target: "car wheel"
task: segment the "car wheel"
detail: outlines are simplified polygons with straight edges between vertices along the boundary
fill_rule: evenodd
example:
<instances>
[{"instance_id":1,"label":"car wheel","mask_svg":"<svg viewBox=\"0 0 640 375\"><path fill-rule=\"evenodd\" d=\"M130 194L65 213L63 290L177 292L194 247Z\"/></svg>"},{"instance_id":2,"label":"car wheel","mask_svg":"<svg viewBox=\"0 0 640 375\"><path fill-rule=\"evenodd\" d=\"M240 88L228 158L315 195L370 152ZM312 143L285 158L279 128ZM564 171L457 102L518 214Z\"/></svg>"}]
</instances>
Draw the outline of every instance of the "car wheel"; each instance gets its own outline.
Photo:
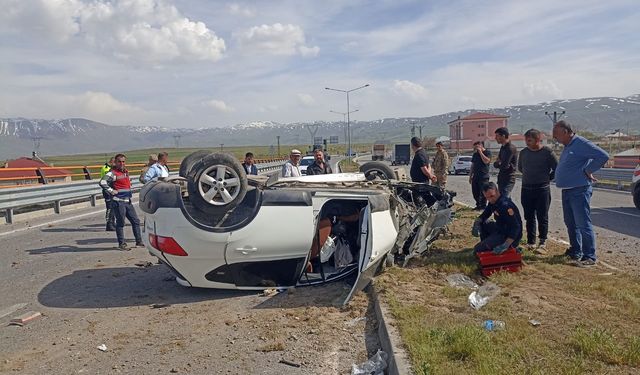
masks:
<instances>
[{"instance_id":1,"label":"car wheel","mask_svg":"<svg viewBox=\"0 0 640 375\"><path fill-rule=\"evenodd\" d=\"M179 176L186 178L188 176L189 172L193 165L203 159L203 158L208 155L212 152L205 150L198 150L186 156L181 162L179 172Z\"/></svg>"},{"instance_id":2,"label":"car wheel","mask_svg":"<svg viewBox=\"0 0 640 375\"><path fill-rule=\"evenodd\" d=\"M640 183L638 183L638 185L635 189L634 195L633 196L633 200L636 207L636 208L640 209Z\"/></svg>"},{"instance_id":3,"label":"car wheel","mask_svg":"<svg viewBox=\"0 0 640 375\"><path fill-rule=\"evenodd\" d=\"M360 172L364 173L366 179L370 181L378 178L386 180L390 180L395 179L395 174L393 170L387 165L382 162L376 161L364 163L360 168Z\"/></svg>"},{"instance_id":4,"label":"car wheel","mask_svg":"<svg viewBox=\"0 0 640 375\"><path fill-rule=\"evenodd\" d=\"M189 198L194 207L203 212L215 215L224 213L238 205L243 199L246 194L248 185L246 173L238 160L230 154L218 153L214 153L208 155L198 162L194 164L188 176L188 186Z\"/></svg>"}]
</instances>

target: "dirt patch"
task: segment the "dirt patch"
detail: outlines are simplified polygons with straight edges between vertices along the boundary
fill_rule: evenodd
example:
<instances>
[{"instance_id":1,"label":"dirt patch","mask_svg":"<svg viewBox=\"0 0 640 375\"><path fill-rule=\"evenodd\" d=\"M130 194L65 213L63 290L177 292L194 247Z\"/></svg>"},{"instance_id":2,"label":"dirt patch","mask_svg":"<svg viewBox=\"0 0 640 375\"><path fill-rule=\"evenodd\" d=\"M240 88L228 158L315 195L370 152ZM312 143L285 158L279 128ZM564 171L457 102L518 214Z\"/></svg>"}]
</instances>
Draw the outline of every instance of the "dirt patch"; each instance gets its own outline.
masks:
<instances>
[{"instance_id":1,"label":"dirt patch","mask_svg":"<svg viewBox=\"0 0 640 375\"><path fill-rule=\"evenodd\" d=\"M451 233L436 242L433 250L424 258L415 260L406 268L392 268L376 280L376 286L390 306L413 364L415 372L421 374L461 372L487 374L538 373L635 373L640 369L640 284L635 276L600 265L590 268L580 268L567 264L562 256L565 247L557 243L548 244L548 255L542 256L524 252L525 268L519 273L500 272L487 279L480 276L472 249L475 239L468 232L477 213L459 208L456 219L450 226ZM490 281L501 287L501 293L478 312L469 306L467 298L471 291L450 286L445 277L453 273L464 273L480 284ZM489 319L506 321L505 331L489 332L482 328L483 321ZM540 321L540 326L531 325L530 320Z\"/></svg>"}]
</instances>

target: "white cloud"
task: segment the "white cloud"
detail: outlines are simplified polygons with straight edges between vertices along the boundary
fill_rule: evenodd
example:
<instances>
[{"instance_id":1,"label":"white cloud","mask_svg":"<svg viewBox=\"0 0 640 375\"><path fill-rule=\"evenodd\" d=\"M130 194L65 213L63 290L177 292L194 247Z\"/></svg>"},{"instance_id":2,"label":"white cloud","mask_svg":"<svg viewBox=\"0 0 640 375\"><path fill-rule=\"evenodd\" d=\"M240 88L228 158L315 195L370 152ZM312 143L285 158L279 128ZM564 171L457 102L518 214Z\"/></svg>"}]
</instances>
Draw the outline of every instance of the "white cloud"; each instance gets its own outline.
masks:
<instances>
[{"instance_id":1,"label":"white cloud","mask_svg":"<svg viewBox=\"0 0 640 375\"><path fill-rule=\"evenodd\" d=\"M264 113L273 112L277 112L279 109L280 108L276 105L265 105L267 106L263 106L259 107L259 112Z\"/></svg>"},{"instance_id":2,"label":"white cloud","mask_svg":"<svg viewBox=\"0 0 640 375\"><path fill-rule=\"evenodd\" d=\"M10 0L8 7L0 18L1 28L8 29L18 34L25 34L64 44L78 40L107 54L126 60L155 63L178 60L189 61L206 60L215 61L220 59L225 50L225 41L220 38L203 23L192 21L181 15L178 9L162 0L126 1L109 2L102 0L88 2L77 0L46 0L28 1Z\"/></svg>"},{"instance_id":3,"label":"white cloud","mask_svg":"<svg viewBox=\"0 0 640 375\"><path fill-rule=\"evenodd\" d=\"M316 104L316 100L310 95L309 94L305 94L299 93L301 94L297 94L299 102L303 105L308 107L313 106Z\"/></svg>"},{"instance_id":4,"label":"white cloud","mask_svg":"<svg viewBox=\"0 0 640 375\"><path fill-rule=\"evenodd\" d=\"M526 97L534 99L543 98L547 100L551 98L555 99L562 97L562 92L553 81L547 79L543 80L539 80L532 82L523 83L523 92Z\"/></svg>"},{"instance_id":5,"label":"white cloud","mask_svg":"<svg viewBox=\"0 0 640 375\"><path fill-rule=\"evenodd\" d=\"M227 104L224 101L213 99L203 103L203 104L216 110L220 112L226 113L230 113L235 111L235 108L232 107Z\"/></svg>"},{"instance_id":6,"label":"white cloud","mask_svg":"<svg viewBox=\"0 0 640 375\"><path fill-rule=\"evenodd\" d=\"M227 9L231 15L237 15L249 18L251 17L255 17L256 13L256 9L248 6L243 6L239 4L235 3L232 3L227 5Z\"/></svg>"},{"instance_id":7,"label":"white cloud","mask_svg":"<svg viewBox=\"0 0 640 375\"><path fill-rule=\"evenodd\" d=\"M304 32L301 27L290 24L285 25L278 23L271 25L267 25L255 26L244 32L237 35L240 46L244 50L255 53L263 53L288 56L299 54L305 57L316 56L319 52L319 46L310 47L305 45L306 41Z\"/></svg>"},{"instance_id":8,"label":"white cloud","mask_svg":"<svg viewBox=\"0 0 640 375\"><path fill-rule=\"evenodd\" d=\"M427 89L423 86L419 84L406 80L394 80L393 90L396 95L403 96L413 101L418 102L426 100L429 94Z\"/></svg>"}]
</instances>

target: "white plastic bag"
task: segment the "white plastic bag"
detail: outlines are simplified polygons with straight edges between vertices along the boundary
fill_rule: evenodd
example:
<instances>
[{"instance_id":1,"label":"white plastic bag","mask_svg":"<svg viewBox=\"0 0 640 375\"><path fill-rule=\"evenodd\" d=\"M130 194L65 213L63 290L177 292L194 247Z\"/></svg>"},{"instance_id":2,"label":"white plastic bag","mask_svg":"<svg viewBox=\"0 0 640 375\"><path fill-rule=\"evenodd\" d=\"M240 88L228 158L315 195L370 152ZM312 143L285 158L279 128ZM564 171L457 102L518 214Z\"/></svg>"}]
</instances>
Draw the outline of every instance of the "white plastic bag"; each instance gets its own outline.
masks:
<instances>
[{"instance_id":1,"label":"white plastic bag","mask_svg":"<svg viewBox=\"0 0 640 375\"><path fill-rule=\"evenodd\" d=\"M359 366L355 364L352 365L351 375L368 375L372 374L377 375L383 375L384 371L387 367L388 363L388 354L382 350L378 350L377 353L368 360Z\"/></svg>"},{"instance_id":2,"label":"white plastic bag","mask_svg":"<svg viewBox=\"0 0 640 375\"><path fill-rule=\"evenodd\" d=\"M353 262L353 256L351 253L349 242L340 237L336 241L336 246L334 259L335 267L338 269L345 267Z\"/></svg>"},{"instance_id":3,"label":"white plastic bag","mask_svg":"<svg viewBox=\"0 0 640 375\"><path fill-rule=\"evenodd\" d=\"M323 263L327 262L334 253L336 249L336 242L335 242L333 237L332 236L328 236L323 246L320 251L320 259L321 263Z\"/></svg>"},{"instance_id":4,"label":"white plastic bag","mask_svg":"<svg viewBox=\"0 0 640 375\"><path fill-rule=\"evenodd\" d=\"M488 303L492 299L500 293L500 287L493 283L487 282L481 286L478 290L471 293L468 298L470 306L476 310L478 310Z\"/></svg>"}]
</instances>

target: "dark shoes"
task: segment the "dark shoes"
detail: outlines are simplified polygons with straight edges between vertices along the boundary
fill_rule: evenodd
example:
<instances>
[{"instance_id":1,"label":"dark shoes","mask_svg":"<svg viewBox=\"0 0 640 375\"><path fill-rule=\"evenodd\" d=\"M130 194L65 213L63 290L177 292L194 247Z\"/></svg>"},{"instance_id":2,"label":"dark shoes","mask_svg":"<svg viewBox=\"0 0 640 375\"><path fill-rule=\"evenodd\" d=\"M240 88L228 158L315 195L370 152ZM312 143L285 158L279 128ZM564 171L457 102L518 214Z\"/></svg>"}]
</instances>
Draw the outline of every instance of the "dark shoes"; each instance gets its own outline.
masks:
<instances>
[{"instance_id":1,"label":"dark shoes","mask_svg":"<svg viewBox=\"0 0 640 375\"><path fill-rule=\"evenodd\" d=\"M106 229L106 231L115 231L116 229L114 225L107 224Z\"/></svg>"},{"instance_id":2,"label":"dark shoes","mask_svg":"<svg viewBox=\"0 0 640 375\"><path fill-rule=\"evenodd\" d=\"M589 268L594 266L598 263L596 261L591 259L586 258L576 262L576 266L583 268Z\"/></svg>"},{"instance_id":3,"label":"dark shoes","mask_svg":"<svg viewBox=\"0 0 640 375\"><path fill-rule=\"evenodd\" d=\"M118 249L119 249L123 251L129 251L131 250L126 243L122 243L118 245Z\"/></svg>"},{"instance_id":4,"label":"dark shoes","mask_svg":"<svg viewBox=\"0 0 640 375\"><path fill-rule=\"evenodd\" d=\"M137 243L136 241L135 247L145 247L145 245L142 241L138 241Z\"/></svg>"}]
</instances>

